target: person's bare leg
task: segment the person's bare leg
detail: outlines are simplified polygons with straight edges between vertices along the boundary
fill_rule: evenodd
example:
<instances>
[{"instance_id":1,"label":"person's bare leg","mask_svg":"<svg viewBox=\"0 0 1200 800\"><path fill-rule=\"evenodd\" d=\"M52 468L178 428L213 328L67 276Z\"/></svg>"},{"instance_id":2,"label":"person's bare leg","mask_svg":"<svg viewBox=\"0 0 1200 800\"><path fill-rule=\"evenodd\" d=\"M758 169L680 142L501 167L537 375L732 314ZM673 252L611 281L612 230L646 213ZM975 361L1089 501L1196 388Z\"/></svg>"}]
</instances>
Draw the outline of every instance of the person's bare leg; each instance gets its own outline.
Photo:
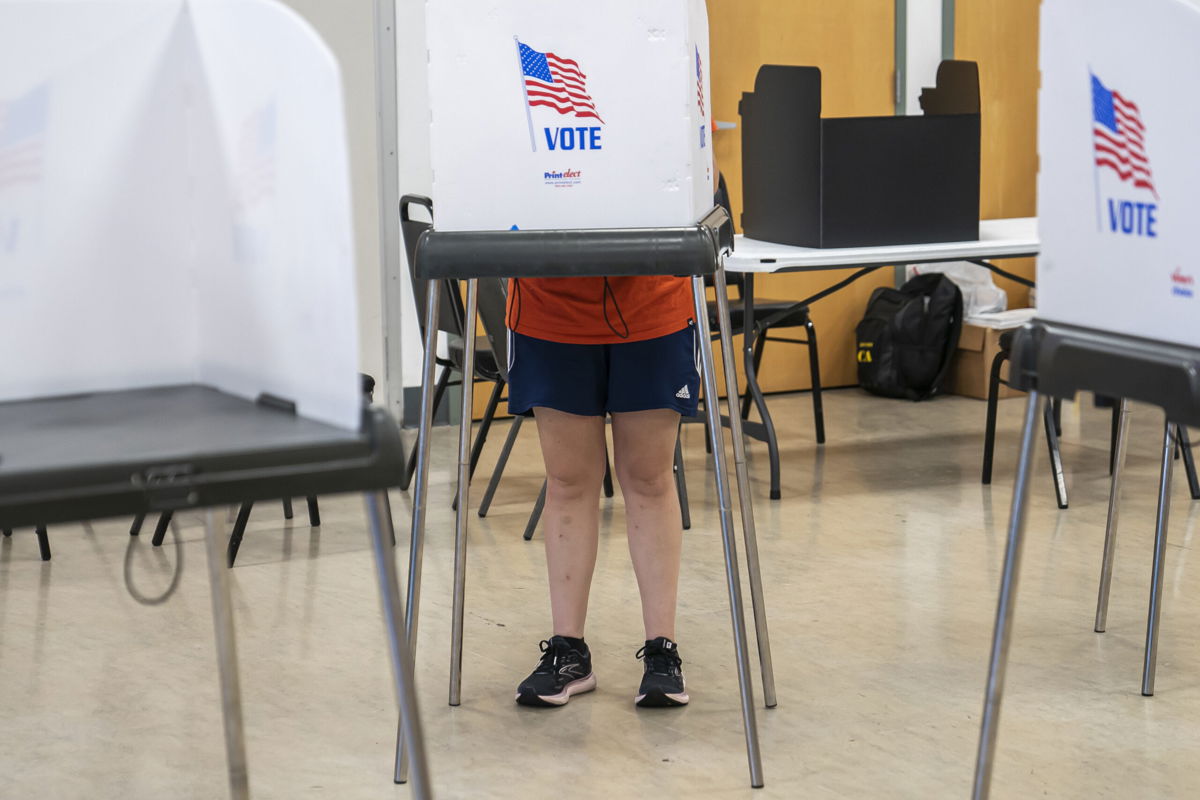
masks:
<instances>
[{"instance_id":1,"label":"person's bare leg","mask_svg":"<svg viewBox=\"0 0 1200 800\"><path fill-rule=\"evenodd\" d=\"M639 412L613 414L613 425L615 469L625 501L629 547L641 596L646 639L652 640L662 636L675 640L675 621L682 539L680 508L672 467L680 414L668 408Z\"/></svg>"},{"instance_id":2,"label":"person's bare leg","mask_svg":"<svg viewBox=\"0 0 1200 800\"><path fill-rule=\"evenodd\" d=\"M600 416L580 416L540 407L534 410L547 476L547 494L543 518L554 635L583 639L590 587L597 556L599 516L599 497L605 469L605 418Z\"/></svg>"}]
</instances>

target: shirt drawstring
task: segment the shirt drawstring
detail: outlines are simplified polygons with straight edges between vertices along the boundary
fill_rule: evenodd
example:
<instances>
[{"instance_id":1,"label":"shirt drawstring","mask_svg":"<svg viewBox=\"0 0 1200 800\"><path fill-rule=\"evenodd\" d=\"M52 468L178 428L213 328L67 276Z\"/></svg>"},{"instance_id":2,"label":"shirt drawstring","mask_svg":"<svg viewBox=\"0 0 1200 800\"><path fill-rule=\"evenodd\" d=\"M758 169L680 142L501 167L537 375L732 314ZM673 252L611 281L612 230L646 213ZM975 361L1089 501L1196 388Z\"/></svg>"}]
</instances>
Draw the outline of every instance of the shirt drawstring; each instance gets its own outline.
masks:
<instances>
[{"instance_id":1,"label":"shirt drawstring","mask_svg":"<svg viewBox=\"0 0 1200 800\"><path fill-rule=\"evenodd\" d=\"M604 319L610 330L617 336L622 339L626 339L630 336L629 328L620 309L619 304L611 287L608 279L606 276L603 280L603 297L602 308ZM610 319L608 309L608 303L610 295L619 321L624 330L624 334L616 328Z\"/></svg>"}]
</instances>

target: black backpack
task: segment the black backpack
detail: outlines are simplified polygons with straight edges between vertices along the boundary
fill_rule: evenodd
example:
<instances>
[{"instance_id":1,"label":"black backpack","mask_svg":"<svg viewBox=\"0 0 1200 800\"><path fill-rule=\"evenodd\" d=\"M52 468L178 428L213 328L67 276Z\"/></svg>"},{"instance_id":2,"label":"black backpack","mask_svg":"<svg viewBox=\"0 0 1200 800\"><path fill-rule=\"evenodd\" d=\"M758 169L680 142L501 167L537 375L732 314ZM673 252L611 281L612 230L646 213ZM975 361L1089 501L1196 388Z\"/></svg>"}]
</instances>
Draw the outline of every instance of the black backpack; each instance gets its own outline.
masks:
<instances>
[{"instance_id":1,"label":"black backpack","mask_svg":"<svg viewBox=\"0 0 1200 800\"><path fill-rule=\"evenodd\" d=\"M961 334L963 307L962 292L954 282L939 272L915 277L899 289L879 288L871 296L865 316L856 328L857 344L858 378L863 388L878 395L919 401L933 397L940 392Z\"/></svg>"}]
</instances>

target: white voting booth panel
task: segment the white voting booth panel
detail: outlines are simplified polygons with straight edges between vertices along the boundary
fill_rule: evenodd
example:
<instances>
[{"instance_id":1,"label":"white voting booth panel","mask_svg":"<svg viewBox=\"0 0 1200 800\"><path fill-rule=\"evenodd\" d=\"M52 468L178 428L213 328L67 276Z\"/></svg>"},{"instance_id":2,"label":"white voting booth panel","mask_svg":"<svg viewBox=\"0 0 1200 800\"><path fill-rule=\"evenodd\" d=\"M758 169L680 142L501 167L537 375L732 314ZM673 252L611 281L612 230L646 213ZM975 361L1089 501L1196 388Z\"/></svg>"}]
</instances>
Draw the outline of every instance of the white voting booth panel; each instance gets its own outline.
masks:
<instances>
[{"instance_id":1,"label":"white voting booth panel","mask_svg":"<svg viewBox=\"0 0 1200 800\"><path fill-rule=\"evenodd\" d=\"M439 231L682 226L695 224L713 205L710 77L707 15L703 0L597 0L585 4L546 0L427 0L433 187Z\"/></svg>"},{"instance_id":2,"label":"white voting booth panel","mask_svg":"<svg viewBox=\"0 0 1200 800\"><path fill-rule=\"evenodd\" d=\"M347 157L339 73L332 55L306 23L273 0L125 0L121 2L17 2L0 3L0 365L0 401L197 381L251 399L264 392L293 401L302 415L347 428L358 428L361 407L357 375L356 316Z\"/></svg>"},{"instance_id":3,"label":"white voting booth panel","mask_svg":"<svg viewBox=\"0 0 1200 800\"><path fill-rule=\"evenodd\" d=\"M1200 109L1194 88L1200 81L1200 4L1187 0L1046 0L1042 8L1041 58L1039 211L1042 245L1038 292L1039 315L1046 319L1121 334L1200 347L1200 160L1197 149Z\"/></svg>"}]
</instances>

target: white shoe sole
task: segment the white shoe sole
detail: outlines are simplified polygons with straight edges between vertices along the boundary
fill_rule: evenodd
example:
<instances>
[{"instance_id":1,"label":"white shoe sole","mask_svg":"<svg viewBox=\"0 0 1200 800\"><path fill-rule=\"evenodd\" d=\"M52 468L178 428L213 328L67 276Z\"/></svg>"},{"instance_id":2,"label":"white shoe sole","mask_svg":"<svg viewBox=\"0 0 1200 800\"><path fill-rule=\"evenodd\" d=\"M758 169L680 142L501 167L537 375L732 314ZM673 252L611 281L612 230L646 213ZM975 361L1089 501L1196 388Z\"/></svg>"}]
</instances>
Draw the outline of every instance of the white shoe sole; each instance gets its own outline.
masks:
<instances>
[{"instance_id":1,"label":"white shoe sole","mask_svg":"<svg viewBox=\"0 0 1200 800\"><path fill-rule=\"evenodd\" d=\"M589 675L566 685L561 693L553 695L537 695L536 700L541 702L532 702L533 698L526 702L522 703L522 696L519 691L516 695L516 701L524 705L541 705L558 706L565 705L573 695L589 692L596 689L597 683L594 673L590 673Z\"/></svg>"},{"instance_id":2,"label":"white shoe sole","mask_svg":"<svg viewBox=\"0 0 1200 800\"><path fill-rule=\"evenodd\" d=\"M654 702L643 704L647 697L646 693L639 695L635 698L635 705L642 707L670 707L687 705L690 700L689 695L685 692L675 694L669 693L657 694L654 698Z\"/></svg>"}]
</instances>

